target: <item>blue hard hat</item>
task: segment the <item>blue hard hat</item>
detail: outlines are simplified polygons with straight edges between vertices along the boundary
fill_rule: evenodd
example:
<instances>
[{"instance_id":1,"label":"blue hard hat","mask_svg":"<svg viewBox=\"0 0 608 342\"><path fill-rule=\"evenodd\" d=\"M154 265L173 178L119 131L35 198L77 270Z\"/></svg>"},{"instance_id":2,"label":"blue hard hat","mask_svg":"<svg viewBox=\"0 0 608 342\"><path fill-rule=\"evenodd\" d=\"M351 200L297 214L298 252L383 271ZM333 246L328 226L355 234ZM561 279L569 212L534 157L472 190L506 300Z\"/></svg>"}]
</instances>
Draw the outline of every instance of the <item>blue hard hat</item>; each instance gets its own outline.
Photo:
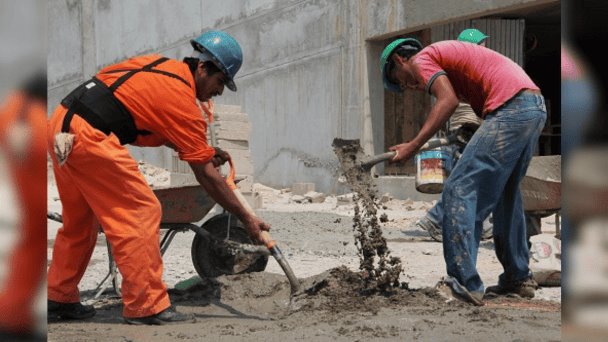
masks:
<instances>
[{"instance_id":1,"label":"blue hard hat","mask_svg":"<svg viewBox=\"0 0 608 342\"><path fill-rule=\"evenodd\" d=\"M194 49L202 53L207 53L212 56L211 60L225 75L228 79L226 86L233 91L238 90L233 79L240 68L243 60L241 48L237 41L227 33L223 31L207 31L195 39L190 41Z\"/></svg>"}]
</instances>

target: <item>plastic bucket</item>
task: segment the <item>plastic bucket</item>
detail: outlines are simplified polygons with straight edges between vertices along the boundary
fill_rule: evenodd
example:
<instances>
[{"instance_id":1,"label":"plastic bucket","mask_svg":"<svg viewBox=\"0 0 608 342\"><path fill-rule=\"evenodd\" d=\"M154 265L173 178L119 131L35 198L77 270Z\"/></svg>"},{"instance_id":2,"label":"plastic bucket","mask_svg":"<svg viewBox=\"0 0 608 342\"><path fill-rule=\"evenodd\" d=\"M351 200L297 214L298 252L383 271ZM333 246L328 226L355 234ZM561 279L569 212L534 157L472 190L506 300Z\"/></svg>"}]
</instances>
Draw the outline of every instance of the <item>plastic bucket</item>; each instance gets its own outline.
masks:
<instances>
[{"instance_id":1,"label":"plastic bucket","mask_svg":"<svg viewBox=\"0 0 608 342\"><path fill-rule=\"evenodd\" d=\"M452 155L450 149L443 147L438 148L418 153L415 157L417 174L416 172L416 182L415 182L417 191L430 194L437 194L442 192L444 182L448 177L452 167Z\"/></svg>"}]
</instances>

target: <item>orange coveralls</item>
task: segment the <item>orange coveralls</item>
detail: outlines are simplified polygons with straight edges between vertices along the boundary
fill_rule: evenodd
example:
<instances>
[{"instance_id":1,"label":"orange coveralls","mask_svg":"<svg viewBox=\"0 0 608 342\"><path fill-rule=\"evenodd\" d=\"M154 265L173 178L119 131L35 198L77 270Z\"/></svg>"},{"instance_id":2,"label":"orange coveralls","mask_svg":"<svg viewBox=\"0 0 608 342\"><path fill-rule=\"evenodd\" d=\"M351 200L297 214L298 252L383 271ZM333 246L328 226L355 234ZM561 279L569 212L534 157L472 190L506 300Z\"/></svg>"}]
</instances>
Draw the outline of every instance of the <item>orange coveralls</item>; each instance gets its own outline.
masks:
<instances>
[{"instance_id":1,"label":"orange coveralls","mask_svg":"<svg viewBox=\"0 0 608 342\"><path fill-rule=\"evenodd\" d=\"M21 93L16 93L8 98L6 106L0 110L0 149L6 152L9 170L16 194L20 213L19 237L9 260L9 270L3 284L3 288L0 292L0 329L18 332L30 331L34 328L33 309L34 301L45 274L46 246L46 151L46 103L41 100L34 100L25 96ZM11 128L21 120L28 126L31 133L23 153L16 156L8 145L7 137Z\"/></svg>"},{"instance_id":2,"label":"orange coveralls","mask_svg":"<svg viewBox=\"0 0 608 342\"><path fill-rule=\"evenodd\" d=\"M94 249L98 230L97 221L102 226L123 279L122 283L123 317L142 317L159 313L170 306L166 286L162 280L163 270L159 244L160 204L138 169L136 162L114 134L107 135L94 128L78 115L74 115L69 130L75 135L74 146L64 165L59 166L53 153L53 167L63 208L63 226L58 232L55 242L52 261L48 273L48 299L60 302L76 302L80 301L78 286ZM196 102L194 78L186 63L175 60L169 60L153 68L179 76L182 80L162 74L144 71L136 73L119 87L114 94L130 112L138 130L148 130L151 135L139 135L133 145L142 146L159 146L169 142L175 146L181 160L189 162L209 162L216 152L207 144L206 123ZM124 69L139 69L162 57L157 54L132 58L101 70L96 77L109 86L125 73ZM48 140L51 151L55 134L60 132L67 109L60 104L49 119Z\"/></svg>"}]
</instances>

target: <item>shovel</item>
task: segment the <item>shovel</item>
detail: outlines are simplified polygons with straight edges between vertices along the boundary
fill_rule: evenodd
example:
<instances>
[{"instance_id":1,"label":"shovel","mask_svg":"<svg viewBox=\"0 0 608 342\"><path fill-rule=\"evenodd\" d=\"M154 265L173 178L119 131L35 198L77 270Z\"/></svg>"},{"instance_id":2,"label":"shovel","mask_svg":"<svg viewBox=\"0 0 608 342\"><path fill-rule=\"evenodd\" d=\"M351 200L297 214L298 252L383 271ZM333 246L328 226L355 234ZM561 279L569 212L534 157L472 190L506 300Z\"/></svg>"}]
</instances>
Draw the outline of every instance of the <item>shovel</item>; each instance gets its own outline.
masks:
<instances>
[{"instance_id":1,"label":"shovel","mask_svg":"<svg viewBox=\"0 0 608 342\"><path fill-rule=\"evenodd\" d=\"M275 259L286 275L290 284L291 290L291 297L297 294L300 288L300 283L278 246L267 231L261 231L259 238L259 240L267 249ZM243 206L250 214L255 215L255 213L234 183L234 176L235 172L231 159L230 162L230 174L227 179L228 184L232 189L236 197Z\"/></svg>"},{"instance_id":2,"label":"shovel","mask_svg":"<svg viewBox=\"0 0 608 342\"><path fill-rule=\"evenodd\" d=\"M455 144L463 146L467 144L475 132L475 127L465 124L453 133L449 134L447 137L435 138L428 140L420 149L420 151L424 151L433 149L439 147ZM398 153L394 151L391 151L369 157L369 158L363 160L362 162L355 166L366 172L370 170L376 164L393 159ZM358 144L358 140L351 140L354 142ZM342 140L345 142L349 140Z\"/></svg>"}]
</instances>

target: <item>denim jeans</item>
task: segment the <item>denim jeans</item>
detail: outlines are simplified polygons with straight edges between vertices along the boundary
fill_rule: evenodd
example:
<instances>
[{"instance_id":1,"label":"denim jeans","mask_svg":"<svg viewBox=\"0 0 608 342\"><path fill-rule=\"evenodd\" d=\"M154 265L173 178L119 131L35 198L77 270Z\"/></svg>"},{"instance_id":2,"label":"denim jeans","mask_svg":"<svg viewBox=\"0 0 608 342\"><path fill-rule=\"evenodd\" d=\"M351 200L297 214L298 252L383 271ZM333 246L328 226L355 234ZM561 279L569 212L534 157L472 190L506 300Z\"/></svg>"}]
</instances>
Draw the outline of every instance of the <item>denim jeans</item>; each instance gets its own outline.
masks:
<instances>
[{"instance_id":1,"label":"denim jeans","mask_svg":"<svg viewBox=\"0 0 608 342\"><path fill-rule=\"evenodd\" d=\"M522 91L493 112L489 113L464 150L460 159L453 169L444 186L441 200L444 211L442 226L444 255L448 274L471 292L484 292L484 285L476 269L476 263L482 228L482 221L493 212L493 231L496 254L504 269L504 273L499 276L499 285L513 284L526 279L531 275L529 268L529 256L523 207L519 186L535 150L542 129L546 119L546 111L543 96Z\"/></svg>"}]
</instances>

